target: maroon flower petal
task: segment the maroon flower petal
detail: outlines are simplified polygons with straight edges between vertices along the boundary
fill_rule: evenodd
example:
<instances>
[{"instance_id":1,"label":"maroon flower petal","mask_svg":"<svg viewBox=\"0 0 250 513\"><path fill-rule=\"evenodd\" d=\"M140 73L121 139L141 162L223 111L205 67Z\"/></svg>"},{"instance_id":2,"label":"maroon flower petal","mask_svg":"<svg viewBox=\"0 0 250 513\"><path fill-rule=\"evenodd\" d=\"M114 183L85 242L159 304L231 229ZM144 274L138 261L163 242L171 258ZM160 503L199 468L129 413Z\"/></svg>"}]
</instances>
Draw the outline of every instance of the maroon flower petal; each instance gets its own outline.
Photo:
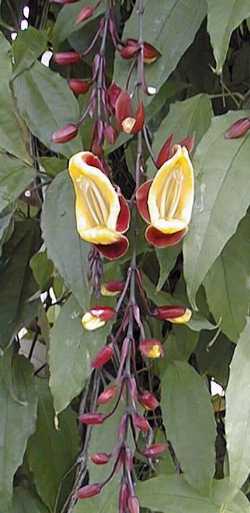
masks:
<instances>
[{"instance_id":1,"label":"maroon flower petal","mask_svg":"<svg viewBox=\"0 0 250 513\"><path fill-rule=\"evenodd\" d=\"M131 133L136 134L140 131L141 131L144 125L145 117L145 112L143 102L140 102L140 103L138 106L135 116L135 122L131 130Z\"/></svg>"},{"instance_id":2,"label":"maroon flower petal","mask_svg":"<svg viewBox=\"0 0 250 513\"><path fill-rule=\"evenodd\" d=\"M112 244L108 245L95 245L95 246L100 252L105 257L110 260L114 260L121 257L122 256L127 252L129 244L128 239L124 236L122 236L118 241Z\"/></svg>"},{"instance_id":3,"label":"maroon flower petal","mask_svg":"<svg viewBox=\"0 0 250 513\"><path fill-rule=\"evenodd\" d=\"M130 221L130 212L128 204L126 200L122 194L119 194L120 210L120 211L117 222L116 229L118 232L123 233L127 231L129 227Z\"/></svg>"},{"instance_id":4,"label":"maroon flower petal","mask_svg":"<svg viewBox=\"0 0 250 513\"><path fill-rule=\"evenodd\" d=\"M128 93L127 92L122 90L118 97L118 98L115 105L115 114L117 121L121 124L124 119L132 117L132 106L131 99Z\"/></svg>"},{"instance_id":5,"label":"maroon flower petal","mask_svg":"<svg viewBox=\"0 0 250 513\"><path fill-rule=\"evenodd\" d=\"M159 168L170 158L171 154L172 147L173 143L173 134L170 134L170 135L165 142L160 151L158 155L156 160L156 164L158 167Z\"/></svg>"},{"instance_id":6,"label":"maroon flower petal","mask_svg":"<svg viewBox=\"0 0 250 513\"><path fill-rule=\"evenodd\" d=\"M149 190L151 186L153 180L148 180L143 184L139 187L136 193L136 200L137 208L141 216L146 222L150 222L150 217L148 207L148 198Z\"/></svg>"},{"instance_id":7,"label":"maroon flower petal","mask_svg":"<svg viewBox=\"0 0 250 513\"><path fill-rule=\"evenodd\" d=\"M152 226L149 226L145 232L145 236L147 241L154 246L159 247L165 247L177 245L183 238L185 235L188 229L184 229L175 233L171 234L165 234L161 232Z\"/></svg>"}]
</instances>

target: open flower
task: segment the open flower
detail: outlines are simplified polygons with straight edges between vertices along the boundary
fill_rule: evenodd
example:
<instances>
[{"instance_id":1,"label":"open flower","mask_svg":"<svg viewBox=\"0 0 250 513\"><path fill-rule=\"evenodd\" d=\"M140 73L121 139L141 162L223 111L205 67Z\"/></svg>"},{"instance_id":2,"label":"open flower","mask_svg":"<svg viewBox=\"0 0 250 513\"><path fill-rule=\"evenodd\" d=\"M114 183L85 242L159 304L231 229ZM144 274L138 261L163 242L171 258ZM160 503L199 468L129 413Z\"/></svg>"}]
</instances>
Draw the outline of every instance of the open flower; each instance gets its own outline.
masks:
<instances>
[{"instance_id":1,"label":"open flower","mask_svg":"<svg viewBox=\"0 0 250 513\"><path fill-rule=\"evenodd\" d=\"M193 168L186 148L177 145L175 154L161 166L154 179L146 182L137 190L136 198L137 202L137 207L142 217L149 225L146 231L146 240L155 246L161 247L172 246L176 244L183 238L187 231L191 216L194 197L194 185Z\"/></svg>"},{"instance_id":2,"label":"open flower","mask_svg":"<svg viewBox=\"0 0 250 513\"><path fill-rule=\"evenodd\" d=\"M153 359L161 357L164 355L164 351L162 345L160 341L156 339L145 339L140 342L139 348L143 356L146 356L147 358L151 358Z\"/></svg>"},{"instance_id":3,"label":"open flower","mask_svg":"<svg viewBox=\"0 0 250 513\"><path fill-rule=\"evenodd\" d=\"M142 102L139 103L135 112L134 111L131 98L127 91L122 90L119 95L116 102L115 107L115 116L118 123L121 129L127 134L136 134L142 130L144 123L145 117L144 106Z\"/></svg>"},{"instance_id":4,"label":"open flower","mask_svg":"<svg viewBox=\"0 0 250 513\"><path fill-rule=\"evenodd\" d=\"M161 320L165 320L174 324L184 324L188 323L192 316L192 312L189 308L181 306L164 305L164 306L157 307L153 312L153 316L158 319Z\"/></svg>"},{"instance_id":5,"label":"open flower","mask_svg":"<svg viewBox=\"0 0 250 513\"><path fill-rule=\"evenodd\" d=\"M79 152L70 159L69 166L69 172L75 189L76 201L75 207L76 213L77 229L79 234L82 239L95 245L102 254L107 258L112 260L125 254L128 247L128 239L122 234L128 230L130 219L130 212L125 198L115 190L108 177L103 173L101 162L95 155L90 152Z\"/></svg>"},{"instance_id":6,"label":"open flower","mask_svg":"<svg viewBox=\"0 0 250 513\"><path fill-rule=\"evenodd\" d=\"M89 331L92 331L97 329L105 325L107 321L113 319L116 313L114 309L108 306L95 306L85 313L82 318L82 324L85 329Z\"/></svg>"}]
</instances>

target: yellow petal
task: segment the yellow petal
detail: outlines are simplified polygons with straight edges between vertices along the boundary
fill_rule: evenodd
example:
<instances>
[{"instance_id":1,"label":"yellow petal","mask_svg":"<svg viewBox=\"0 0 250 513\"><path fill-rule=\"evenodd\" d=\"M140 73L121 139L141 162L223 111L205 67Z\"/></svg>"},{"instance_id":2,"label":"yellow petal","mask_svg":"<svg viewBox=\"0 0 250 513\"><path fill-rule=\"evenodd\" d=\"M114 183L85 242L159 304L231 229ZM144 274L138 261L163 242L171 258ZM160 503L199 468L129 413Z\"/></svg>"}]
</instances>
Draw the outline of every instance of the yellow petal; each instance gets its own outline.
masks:
<instances>
[{"instance_id":1,"label":"yellow petal","mask_svg":"<svg viewBox=\"0 0 250 513\"><path fill-rule=\"evenodd\" d=\"M194 196L194 183L193 168L186 148L177 146L177 150L173 157L164 163L157 173L150 188L148 198L148 205L151 224L157 229L162 232L168 234L174 233L182 230L188 226L191 218Z\"/></svg>"},{"instance_id":2,"label":"yellow petal","mask_svg":"<svg viewBox=\"0 0 250 513\"><path fill-rule=\"evenodd\" d=\"M169 320L169 322L176 324L183 324L187 323L191 319L192 313L192 312L188 307L183 315L176 318L167 319Z\"/></svg>"},{"instance_id":3,"label":"yellow petal","mask_svg":"<svg viewBox=\"0 0 250 513\"><path fill-rule=\"evenodd\" d=\"M151 349L148 352L148 357L154 359L158 358L162 356L162 354L160 346L156 344L157 345L153 345Z\"/></svg>"},{"instance_id":4,"label":"yellow petal","mask_svg":"<svg viewBox=\"0 0 250 513\"><path fill-rule=\"evenodd\" d=\"M119 295L122 292L118 290L116 291L111 291L107 289L109 288L106 288L105 284L102 284L101 287L101 295L106 296L111 296L111 297Z\"/></svg>"},{"instance_id":5,"label":"yellow petal","mask_svg":"<svg viewBox=\"0 0 250 513\"><path fill-rule=\"evenodd\" d=\"M121 238L121 234L117 232L111 230L105 227L100 226L94 227L96 228L82 229L81 226L81 219L80 219L78 227L78 231L82 239L90 243L95 244L108 245L113 243L117 241Z\"/></svg>"},{"instance_id":6,"label":"yellow petal","mask_svg":"<svg viewBox=\"0 0 250 513\"><path fill-rule=\"evenodd\" d=\"M105 325L105 321L97 317L92 315L90 312L87 312L83 315L82 320L82 324L85 329L89 331L92 331L97 329Z\"/></svg>"},{"instance_id":7,"label":"yellow petal","mask_svg":"<svg viewBox=\"0 0 250 513\"><path fill-rule=\"evenodd\" d=\"M119 198L113 186L107 176L101 170L94 166L87 163L92 156L91 152L79 152L70 159L69 166L69 172L73 183L76 196L76 203L75 207L76 213L77 229L81 237L89 242L104 244L109 244L119 239L119 234L116 233L116 226L120 208ZM101 242L100 235L90 230L96 230L101 228L104 242Z\"/></svg>"}]
</instances>

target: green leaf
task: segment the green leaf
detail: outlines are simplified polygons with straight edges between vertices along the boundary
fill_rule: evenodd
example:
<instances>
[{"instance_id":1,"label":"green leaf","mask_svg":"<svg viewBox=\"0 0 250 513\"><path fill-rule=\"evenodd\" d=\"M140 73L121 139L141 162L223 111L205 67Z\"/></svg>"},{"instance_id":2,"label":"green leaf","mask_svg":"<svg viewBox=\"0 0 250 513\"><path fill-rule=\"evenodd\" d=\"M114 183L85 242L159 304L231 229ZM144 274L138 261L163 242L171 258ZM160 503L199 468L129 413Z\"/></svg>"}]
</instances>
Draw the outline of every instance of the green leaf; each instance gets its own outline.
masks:
<instances>
[{"instance_id":1,"label":"green leaf","mask_svg":"<svg viewBox=\"0 0 250 513\"><path fill-rule=\"evenodd\" d=\"M12 483L15 472L22 462L28 438L33 433L35 426L37 403L37 398L32 374L33 370L32 366L24 357L16 356L11 360L11 354L9 352L0 358L0 407L1 411L0 424L1 441L0 448L0 511L5 512L9 511L10 504L12 496Z\"/></svg>"},{"instance_id":2,"label":"green leaf","mask_svg":"<svg viewBox=\"0 0 250 513\"><path fill-rule=\"evenodd\" d=\"M238 27L244 19L250 16L250 4L244 0L208 0L208 30L213 48L216 62L216 72L220 74L221 73L226 56L230 40L231 35L234 29Z\"/></svg>"},{"instance_id":3,"label":"green leaf","mask_svg":"<svg viewBox=\"0 0 250 513\"><path fill-rule=\"evenodd\" d=\"M3 210L16 200L31 182L35 175L35 169L16 158L9 157L6 155L0 155L0 212Z\"/></svg>"},{"instance_id":4,"label":"green leaf","mask_svg":"<svg viewBox=\"0 0 250 513\"><path fill-rule=\"evenodd\" d=\"M167 279L169 274L173 268L177 259L178 255L179 254L181 250L180 245L175 245L177 246L170 247L166 249L156 249L156 253L157 257L160 267L160 273L157 286L157 291L160 291L164 285Z\"/></svg>"},{"instance_id":5,"label":"green leaf","mask_svg":"<svg viewBox=\"0 0 250 513\"><path fill-rule=\"evenodd\" d=\"M48 42L48 36L45 32L36 29L30 25L27 30L19 31L16 39L13 43L14 63L14 72L12 78L12 80L24 71L31 67L40 55L46 50Z\"/></svg>"},{"instance_id":6,"label":"green leaf","mask_svg":"<svg viewBox=\"0 0 250 513\"><path fill-rule=\"evenodd\" d=\"M48 259L46 251L38 253L31 258L30 263L31 268L35 279L39 286L41 291L47 290L51 282L53 270L54 267L52 261Z\"/></svg>"},{"instance_id":7,"label":"green leaf","mask_svg":"<svg viewBox=\"0 0 250 513\"><path fill-rule=\"evenodd\" d=\"M188 361L192 353L196 346L199 337L199 333L195 331L192 331L183 325L178 327L174 327L169 338L167 338L165 348L166 358L166 365L170 362L174 362L175 360Z\"/></svg>"},{"instance_id":8,"label":"green leaf","mask_svg":"<svg viewBox=\"0 0 250 513\"><path fill-rule=\"evenodd\" d=\"M205 331L203 331L199 339L195 353L199 370L202 375L206 375L214 378L216 382L220 384L224 388L226 388L229 376L229 369L233 354L235 345L227 339L225 335L221 334L213 341L215 335Z\"/></svg>"},{"instance_id":9,"label":"green leaf","mask_svg":"<svg viewBox=\"0 0 250 513\"><path fill-rule=\"evenodd\" d=\"M226 413L226 425L227 445L230 469L230 478L232 482L240 488L248 477L250 464L250 441L249 437L250 421L249 377L250 371L250 322L248 318L244 331L242 333L234 354L230 369L230 374L229 381L226 393L226 402L227 406Z\"/></svg>"},{"instance_id":10,"label":"green leaf","mask_svg":"<svg viewBox=\"0 0 250 513\"><path fill-rule=\"evenodd\" d=\"M26 489L19 486L14 489L13 504L13 508L10 513L49 513L47 508L34 493L27 489Z\"/></svg>"},{"instance_id":11,"label":"green leaf","mask_svg":"<svg viewBox=\"0 0 250 513\"><path fill-rule=\"evenodd\" d=\"M143 29L146 41L150 43L161 52L161 57L156 63L146 66L146 81L149 86L157 87L157 92L176 67L180 59L186 50L191 44L207 12L207 6L205 0L192 0L192 2L183 2L183 0L170 0L163 2L160 0L145 0L144 4ZM127 77L129 65L127 61L123 60L117 52L114 71L114 80L123 87ZM136 5L125 27L123 35L123 40L130 38L138 39L138 24L137 7ZM149 103L153 98L152 96L147 98Z\"/></svg>"},{"instance_id":12,"label":"green leaf","mask_svg":"<svg viewBox=\"0 0 250 513\"><path fill-rule=\"evenodd\" d=\"M2 254L2 249L3 245L6 241L6 240L11 234L13 223L11 223L11 221L13 217L13 209L10 207L0 213L0 258Z\"/></svg>"},{"instance_id":13,"label":"green leaf","mask_svg":"<svg viewBox=\"0 0 250 513\"><path fill-rule=\"evenodd\" d=\"M105 340L110 327L109 325L94 332L85 331L81 323L81 308L72 296L62 308L58 318L51 332L51 338L49 354L50 378L50 386L54 401L55 409L57 413L62 412L74 397L80 393L84 386L86 380L90 373L90 364L91 360L101 346L105 344Z\"/></svg>"},{"instance_id":14,"label":"green leaf","mask_svg":"<svg viewBox=\"0 0 250 513\"><path fill-rule=\"evenodd\" d=\"M58 494L60 485L64 477L71 467L77 457L79 450L80 440L76 420L76 415L69 409L64 411L59 418L59 428L56 430L54 422L55 415L53 405L53 400L46 381L39 379L37 381L37 387L39 399L38 406L38 413L36 431L30 439L28 445L28 459L30 470L32 471L37 490L42 499L53 512ZM65 488L65 481L62 491L63 491L64 499L67 492Z\"/></svg>"},{"instance_id":15,"label":"green leaf","mask_svg":"<svg viewBox=\"0 0 250 513\"><path fill-rule=\"evenodd\" d=\"M36 252L40 243L40 234L38 224L33 220L27 220L27 221L16 223L16 228L13 235L9 241L5 244L2 257L3 261L3 265L0 271L1 292L0 299L0 346L3 347L9 343L13 335L22 327L25 322L31 321L35 315L38 305L37 301L28 302L29 298L34 294L37 288L32 275L32 272L29 266L29 261L34 252Z\"/></svg>"},{"instance_id":16,"label":"green leaf","mask_svg":"<svg viewBox=\"0 0 250 513\"><path fill-rule=\"evenodd\" d=\"M250 295L250 264L249 260L250 246L250 217L246 216L241 222L235 235L229 241L209 271L204 282L208 303L210 310L221 329L232 341L236 343L246 323L246 318L249 309Z\"/></svg>"},{"instance_id":17,"label":"green leaf","mask_svg":"<svg viewBox=\"0 0 250 513\"><path fill-rule=\"evenodd\" d=\"M195 135L195 143L197 144L205 133L206 133L210 125L212 116L212 109L211 102L208 96L204 94L200 94L183 101L174 103L171 106L168 114L163 121L155 134L154 138L153 151L156 156L168 137L171 133L174 135L174 142L177 143L187 136ZM149 173L151 177L156 172L152 168Z\"/></svg>"},{"instance_id":18,"label":"green leaf","mask_svg":"<svg viewBox=\"0 0 250 513\"><path fill-rule=\"evenodd\" d=\"M196 195L190 228L183 244L184 258L184 274L186 279L188 295L193 306L195 305L195 296L200 284L204 279L207 273L229 239L234 233L240 220L244 216L249 205L249 196L250 178L248 162L248 157L250 149L250 137L231 140L225 140L224 135L226 130L234 121L247 114L241 111L219 116L213 119L209 129L198 146L194 160L194 167L196 174Z\"/></svg>"},{"instance_id":19,"label":"green leaf","mask_svg":"<svg viewBox=\"0 0 250 513\"><path fill-rule=\"evenodd\" d=\"M41 140L47 147L56 152L59 152L68 157L82 149L80 138L78 136L73 140L64 144L54 144L51 139L52 133L70 122L77 122L80 116L78 102L70 90L66 81L61 76L39 62L35 62L31 68L25 71L13 81L14 89L18 107L21 114L33 134Z\"/></svg>"},{"instance_id":20,"label":"green leaf","mask_svg":"<svg viewBox=\"0 0 250 513\"><path fill-rule=\"evenodd\" d=\"M101 14L105 12L105 6L102 4L96 9L90 20L85 20L87 21L80 24L76 24L76 19L82 8L86 5L91 5L95 6L95 2L87 0L82 0L75 5L67 5L63 7L57 17L53 32L53 46L57 47L74 32L78 31L91 21L97 17Z\"/></svg>"},{"instance_id":21,"label":"green leaf","mask_svg":"<svg viewBox=\"0 0 250 513\"><path fill-rule=\"evenodd\" d=\"M9 85L12 73L11 56L11 47L3 35L4 34L0 34L1 71L0 90L0 149L18 157L24 161L29 162L30 158L26 148L29 139L28 134L16 111L14 100Z\"/></svg>"},{"instance_id":22,"label":"green leaf","mask_svg":"<svg viewBox=\"0 0 250 513\"><path fill-rule=\"evenodd\" d=\"M203 493L207 493L214 474L215 464L215 447L216 429L212 407L209 394L201 378L193 368L185 362L176 361L168 366L162 380L162 410L164 422L167 430L167 435L173 446L185 477L189 484Z\"/></svg>"},{"instance_id":23,"label":"green leaf","mask_svg":"<svg viewBox=\"0 0 250 513\"><path fill-rule=\"evenodd\" d=\"M72 291L81 306L85 309L89 307L90 289L87 276L88 270L88 255L90 246L80 239L76 230L73 187L67 173L63 172L56 177L48 189L43 207L42 220L42 226L43 236L47 249L49 258L51 258L67 285Z\"/></svg>"},{"instance_id":24,"label":"green leaf","mask_svg":"<svg viewBox=\"0 0 250 513\"><path fill-rule=\"evenodd\" d=\"M142 482L137 482L137 491L142 507L149 508L153 511L160 511L163 513L220 513L249 513L250 509L248 500L243 493L238 490L233 500L226 501L229 485L228 480L225 479L213 482L213 487L210 496L202 496L185 482L182 476L174 476L170 475L166 476L161 476Z\"/></svg>"}]
</instances>

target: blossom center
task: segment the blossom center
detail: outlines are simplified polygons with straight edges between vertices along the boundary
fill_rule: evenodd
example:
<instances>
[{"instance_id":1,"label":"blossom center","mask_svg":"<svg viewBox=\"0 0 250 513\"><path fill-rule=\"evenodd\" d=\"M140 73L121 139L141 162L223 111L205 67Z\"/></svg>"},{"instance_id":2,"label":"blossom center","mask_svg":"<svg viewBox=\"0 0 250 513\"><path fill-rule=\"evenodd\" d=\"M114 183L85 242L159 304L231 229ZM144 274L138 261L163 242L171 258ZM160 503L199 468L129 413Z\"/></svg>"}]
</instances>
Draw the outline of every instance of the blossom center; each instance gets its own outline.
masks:
<instances>
[{"instance_id":1,"label":"blossom center","mask_svg":"<svg viewBox=\"0 0 250 513\"><path fill-rule=\"evenodd\" d=\"M183 175L180 169L178 168L168 175L158 197L158 205L159 213L161 218L167 220L173 219L173 218L176 213L180 199L182 191L183 179Z\"/></svg>"}]
</instances>

